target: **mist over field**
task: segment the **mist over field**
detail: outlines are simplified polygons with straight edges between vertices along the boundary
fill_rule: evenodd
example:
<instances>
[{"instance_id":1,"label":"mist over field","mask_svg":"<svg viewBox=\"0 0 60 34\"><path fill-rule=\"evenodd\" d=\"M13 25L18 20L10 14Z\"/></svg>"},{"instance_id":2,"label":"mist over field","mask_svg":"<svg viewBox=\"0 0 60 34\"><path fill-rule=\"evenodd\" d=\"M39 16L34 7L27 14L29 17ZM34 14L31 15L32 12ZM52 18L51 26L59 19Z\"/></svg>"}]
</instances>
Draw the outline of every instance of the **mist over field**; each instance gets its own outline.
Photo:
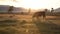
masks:
<instances>
[{"instance_id":1,"label":"mist over field","mask_svg":"<svg viewBox=\"0 0 60 34\"><path fill-rule=\"evenodd\" d=\"M32 8L27 9L22 7L14 7L13 5L13 10L8 12L8 11L10 7L9 5L0 5L0 34L60 34L60 8L54 9L55 10L52 14L51 11L52 10L48 10L46 13L46 19L44 21L43 16L40 16L37 20L36 16L34 19L33 17L35 13L39 11L43 11L45 9L37 9L39 10L31 9ZM10 12L10 13L9 14L9 12Z\"/></svg>"}]
</instances>

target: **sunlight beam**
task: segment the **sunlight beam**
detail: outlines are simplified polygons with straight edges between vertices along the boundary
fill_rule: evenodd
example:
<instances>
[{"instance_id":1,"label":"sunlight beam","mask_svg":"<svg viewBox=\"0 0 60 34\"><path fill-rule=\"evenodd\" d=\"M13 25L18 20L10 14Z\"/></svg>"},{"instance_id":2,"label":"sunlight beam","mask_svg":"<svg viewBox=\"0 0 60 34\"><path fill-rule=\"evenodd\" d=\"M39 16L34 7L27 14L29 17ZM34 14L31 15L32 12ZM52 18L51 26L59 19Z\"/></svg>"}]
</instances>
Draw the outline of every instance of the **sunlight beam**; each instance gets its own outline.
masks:
<instances>
[{"instance_id":1,"label":"sunlight beam","mask_svg":"<svg viewBox=\"0 0 60 34\"><path fill-rule=\"evenodd\" d=\"M44 8L48 8L49 9L53 7L53 8L57 8L60 7L60 0L3 0L5 1L1 0L0 1L0 5L12 5L16 7L21 7L28 8L37 9Z\"/></svg>"}]
</instances>

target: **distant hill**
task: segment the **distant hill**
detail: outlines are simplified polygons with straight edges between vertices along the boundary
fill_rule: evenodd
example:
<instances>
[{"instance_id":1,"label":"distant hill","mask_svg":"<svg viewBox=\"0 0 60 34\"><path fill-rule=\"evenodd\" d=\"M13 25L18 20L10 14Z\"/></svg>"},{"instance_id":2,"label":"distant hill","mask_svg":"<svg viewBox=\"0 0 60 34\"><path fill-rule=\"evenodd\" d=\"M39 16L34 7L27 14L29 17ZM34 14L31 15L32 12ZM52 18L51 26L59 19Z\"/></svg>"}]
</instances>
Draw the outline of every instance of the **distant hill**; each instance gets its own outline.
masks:
<instances>
[{"instance_id":1,"label":"distant hill","mask_svg":"<svg viewBox=\"0 0 60 34\"><path fill-rule=\"evenodd\" d=\"M21 7L14 7L13 11L11 12L16 13L20 13L25 11L27 10Z\"/></svg>"},{"instance_id":2,"label":"distant hill","mask_svg":"<svg viewBox=\"0 0 60 34\"><path fill-rule=\"evenodd\" d=\"M0 5L0 13L8 13L9 7L11 6L7 5ZM13 11L11 12L16 13L24 12L26 9L25 9L21 7L13 7Z\"/></svg>"},{"instance_id":3,"label":"distant hill","mask_svg":"<svg viewBox=\"0 0 60 34\"><path fill-rule=\"evenodd\" d=\"M9 5L0 5L0 12L7 12L8 8L9 10Z\"/></svg>"},{"instance_id":4,"label":"distant hill","mask_svg":"<svg viewBox=\"0 0 60 34\"><path fill-rule=\"evenodd\" d=\"M60 12L60 8L58 8L53 11L55 12Z\"/></svg>"}]
</instances>

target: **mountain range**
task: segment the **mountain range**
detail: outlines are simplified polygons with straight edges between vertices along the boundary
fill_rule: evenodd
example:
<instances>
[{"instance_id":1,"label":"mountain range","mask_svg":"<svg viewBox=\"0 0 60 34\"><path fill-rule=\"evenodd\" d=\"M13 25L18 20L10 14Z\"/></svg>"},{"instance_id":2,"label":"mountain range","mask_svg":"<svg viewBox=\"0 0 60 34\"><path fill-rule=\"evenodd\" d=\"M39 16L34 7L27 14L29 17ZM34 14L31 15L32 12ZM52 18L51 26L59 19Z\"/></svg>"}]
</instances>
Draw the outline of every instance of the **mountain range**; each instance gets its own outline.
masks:
<instances>
[{"instance_id":1,"label":"mountain range","mask_svg":"<svg viewBox=\"0 0 60 34\"><path fill-rule=\"evenodd\" d=\"M7 13L9 9L10 6L8 5L0 5L0 13ZM15 13L19 13L25 11L25 8L19 7L14 7L13 5L13 9L12 12Z\"/></svg>"}]
</instances>

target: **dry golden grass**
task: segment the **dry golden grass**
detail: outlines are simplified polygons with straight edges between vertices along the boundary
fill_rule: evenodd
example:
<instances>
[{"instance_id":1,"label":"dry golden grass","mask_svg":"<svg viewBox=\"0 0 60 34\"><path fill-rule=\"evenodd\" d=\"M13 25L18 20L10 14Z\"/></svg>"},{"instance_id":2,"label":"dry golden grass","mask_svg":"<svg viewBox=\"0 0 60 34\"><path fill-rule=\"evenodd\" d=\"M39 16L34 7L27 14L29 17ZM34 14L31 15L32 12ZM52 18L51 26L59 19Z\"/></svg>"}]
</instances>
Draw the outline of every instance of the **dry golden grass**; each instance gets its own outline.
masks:
<instances>
[{"instance_id":1,"label":"dry golden grass","mask_svg":"<svg viewBox=\"0 0 60 34\"><path fill-rule=\"evenodd\" d=\"M53 34L57 32L58 32L58 34L60 33L59 32L60 28L59 30L56 29L54 30L50 28L56 28L57 26L55 24L58 23L57 25L60 23L57 22L60 22L60 20L56 19L58 20L51 20L48 18L52 18L50 19L54 18L54 19L59 17L53 16L48 16L46 17L46 21L42 23L43 22L38 21L34 21L36 22L32 21L32 15L20 15L14 14L16 15L11 18L9 16L13 15L11 14L0 14L0 16L4 16L2 17L0 17L0 21L1 19L6 20L17 20L19 21L13 23L16 23L15 26L9 25L11 26L7 26L1 27L0 25L0 34L1 32L1 28L2 30L2 31L6 30L5 31L10 33L11 34L12 33L13 34L17 33L15 34L50 34L48 33L52 34L53 32ZM50 23L53 22L52 24ZM4 23L6 23L5 21ZM49 23L46 23L47 22ZM58 28L59 28L60 27L58 27ZM28 30L27 31L27 29L28 29ZM57 31L56 32L56 30L57 30ZM44 33L44 31L45 31L45 32ZM5 32L3 32L3 33L4 33ZM8 34L8 33L7 32L7 34Z\"/></svg>"},{"instance_id":2,"label":"dry golden grass","mask_svg":"<svg viewBox=\"0 0 60 34\"><path fill-rule=\"evenodd\" d=\"M34 15L28 14L30 15L26 15L14 14L0 14L0 20L11 19L23 20L25 20L29 22L32 21L32 16ZM59 17L55 16L46 16L46 19L49 19L47 20L52 19L56 19L56 17L59 22L60 20L59 21L60 17L59 15ZM8 17L10 16L14 16L12 18Z\"/></svg>"}]
</instances>

